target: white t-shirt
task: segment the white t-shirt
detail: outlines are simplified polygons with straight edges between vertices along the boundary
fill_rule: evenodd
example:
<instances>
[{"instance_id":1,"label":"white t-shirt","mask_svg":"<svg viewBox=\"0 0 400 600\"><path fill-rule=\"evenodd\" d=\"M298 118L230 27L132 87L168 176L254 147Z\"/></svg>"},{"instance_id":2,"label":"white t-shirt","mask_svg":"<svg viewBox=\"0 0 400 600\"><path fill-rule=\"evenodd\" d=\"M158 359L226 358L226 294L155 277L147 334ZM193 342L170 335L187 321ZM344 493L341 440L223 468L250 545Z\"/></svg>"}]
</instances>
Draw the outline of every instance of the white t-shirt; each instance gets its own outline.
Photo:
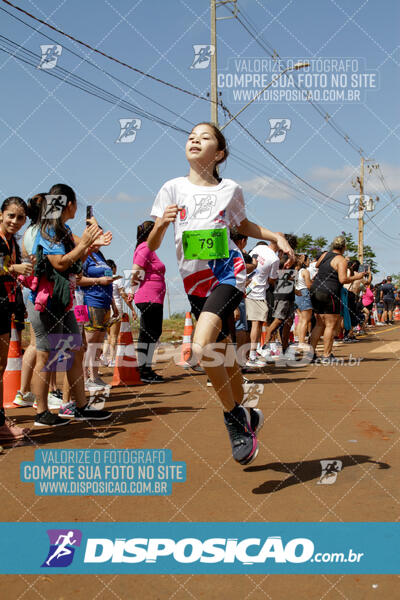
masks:
<instances>
[{"instance_id":1,"label":"white t-shirt","mask_svg":"<svg viewBox=\"0 0 400 600\"><path fill-rule=\"evenodd\" d=\"M113 293L113 298L114 300L119 313L122 315L123 311L123 300L120 291L124 289L124 282L122 278L117 280L113 281L112 287Z\"/></svg>"},{"instance_id":2,"label":"white t-shirt","mask_svg":"<svg viewBox=\"0 0 400 600\"><path fill-rule=\"evenodd\" d=\"M257 255L257 266L248 288L247 298L257 300L265 300L265 293L269 286L268 279L277 279L280 260L274 251L266 245L262 244L256 246L250 253L251 256Z\"/></svg>"},{"instance_id":3,"label":"white t-shirt","mask_svg":"<svg viewBox=\"0 0 400 600\"><path fill-rule=\"evenodd\" d=\"M301 268L297 273L296 282L296 287L295 285L296 290L300 291L304 289L308 289L304 278L304 274L305 268Z\"/></svg>"},{"instance_id":4,"label":"white t-shirt","mask_svg":"<svg viewBox=\"0 0 400 600\"><path fill-rule=\"evenodd\" d=\"M23 238L23 242L26 252L28 255L32 254L32 251L37 234L40 228L36 225L29 225L24 234Z\"/></svg>"},{"instance_id":5,"label":"white t-shirt","mask_svg":"<svg viewBox=\"0 0 400 600\"><path fill-rule=\"evenodd\" d=\"M318 272L318 268L315 267L317 261L312 261L314 262L311 262L308 268L308 272L309 270L311 281L315 277Z\"/></svg>"},{"instance_id":6,"label":"white t-shirt","mask_svg":"<svg viewBox=\"0 0 400 600\"><path fill-rule=\"evenodd\" d=\"M244 201L241 187L233 181L225 178L216 186L198 186L191 183L187 177L179 177L166 182L158 193L151 211L152 217L162 217L167 205L177 204L180 209L174 224L176 250L179 269L187 294L203 297L208 296L214 287L220 283L229 284L243 291L245 287L246 269L242 254L230 237L228 228L239 225L246 217ZM183 251L182 238L183 231L190 231L227 228L229 257L215 260L185 260Z\"/></svg>"}]
</instances>

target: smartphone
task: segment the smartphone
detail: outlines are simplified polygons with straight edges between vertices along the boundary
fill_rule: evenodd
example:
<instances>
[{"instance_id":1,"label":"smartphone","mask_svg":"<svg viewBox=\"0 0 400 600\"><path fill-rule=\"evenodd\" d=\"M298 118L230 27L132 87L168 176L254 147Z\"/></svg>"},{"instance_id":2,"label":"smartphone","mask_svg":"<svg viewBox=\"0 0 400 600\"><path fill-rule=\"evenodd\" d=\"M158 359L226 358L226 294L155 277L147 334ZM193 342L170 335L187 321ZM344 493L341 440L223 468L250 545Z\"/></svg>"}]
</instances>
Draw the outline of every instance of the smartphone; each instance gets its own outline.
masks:
<instances>
[{"instance_id":1,"label":"smartphone","mask_svg":"<svg viewBox=\"0 0 400 600\"><path fill-rule=\"evenodd\" d=\"M93 217L93 206L91 205L87 205L86 210L86 222L87 226L89 224L89 220Z\"/></svg>"},{"instance_id":2,"label":"smartphone","mask_svg":"<svg viewBox=\"0 0 400 600\"><path fill-rule=\"evenodd\" d=\"M363 269L365 273L368 273L369 271L369 265L368 263L364 263L363 265Z\"/></svg>"}]
</instances>

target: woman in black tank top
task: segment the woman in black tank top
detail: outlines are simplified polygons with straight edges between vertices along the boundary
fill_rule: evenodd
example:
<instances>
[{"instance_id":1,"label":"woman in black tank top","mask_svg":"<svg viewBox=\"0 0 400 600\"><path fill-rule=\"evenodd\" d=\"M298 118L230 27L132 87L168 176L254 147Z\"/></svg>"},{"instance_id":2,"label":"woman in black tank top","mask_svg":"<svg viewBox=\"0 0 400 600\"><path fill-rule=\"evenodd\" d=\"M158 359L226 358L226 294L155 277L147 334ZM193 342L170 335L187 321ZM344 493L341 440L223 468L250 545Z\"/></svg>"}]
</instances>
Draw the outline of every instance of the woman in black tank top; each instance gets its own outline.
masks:
<instances>
[{"instance_id":1,"label":"woman in black tank top","mask_svg":"<svg viewBox=\"0 0 400 600\"><path fill-rule=\"evenodd\" d=\"M346 249L346 239L342 236L337 236L332 243L332 250L325 253L317 261L316 266L319 270L313 282L311 290L311 298L316 319L316 323L311 333L311 338L310 342L314 351L314 361L315 359L315 349L322 334L323 335L324 347L323 359L328 359L332 357L332 349L334 336L340 317L340 293L343 284L352 282L363 277L364 273L357 273L351 276L347 276L347 261L343 255Z\"/></svg>"}]
</instances>

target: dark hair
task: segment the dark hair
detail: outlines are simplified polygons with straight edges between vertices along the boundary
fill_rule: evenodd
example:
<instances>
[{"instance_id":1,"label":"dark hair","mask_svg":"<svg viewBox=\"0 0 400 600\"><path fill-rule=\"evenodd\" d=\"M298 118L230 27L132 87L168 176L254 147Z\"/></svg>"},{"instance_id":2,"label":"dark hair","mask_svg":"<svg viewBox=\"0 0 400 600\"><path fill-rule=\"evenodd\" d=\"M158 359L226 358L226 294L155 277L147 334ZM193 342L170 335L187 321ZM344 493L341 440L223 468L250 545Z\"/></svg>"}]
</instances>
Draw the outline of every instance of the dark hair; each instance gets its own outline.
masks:
<instances>
[{"instance_id":1,"label":"dark hair","mask_svg":"<svg viewBox=\"0 0 400 600\"><path fill-rule=\"evenodd\" d=\"M354 260L348 265L349 267L349 269L353 271L353 272L358 271L360 266L360 262L358 260Z\"/></svg>"},{"instance_id":2,"label":"dark hair","mask_svg":"<svg viewBox=\"0 0 400 600\"><path fill-rule=\"evenodd\" d=\"M49 241L56 242L63 242L67 254L69 252L76 246L70 232L66 227L62 219L62 214L57 218L46 218L47 202L42 202L40 205L40 213L39 217L40 221L40 231L43 238ZM55 184L50 189L48 195L65 196L67 201L65 206L62 208L62 213L70 202L75 206L77 202L74 190L69 186L65 184ZM49 235L49 230L54 232L53 236Z\"/></svg>"},{"instance_id":3,"label":"dark hair","mask_svg":"<svg viewBox=\"0 0 400 600\"><path fill-rule=\"evenodd\" d=\"M116 263L111 259L107 259L106 262L108 265L109 266L113 269L114 267L116 270Z\"/></svg>"},{"instance_id":4,"label":"dark hair","mask_svg":"<svg viewBox=\"0 0 400 600\"><path fill-rule=\"evenodd\" d=\"M297 236L293 234L287 233L285 233L284 236L286 240L290 246L293 250L296 250L297 246Z\"/></svg>"},{"instance_id":5,"label":"dark hair","mask_svg":"<svg viewBox=\"0 0 400 600\"><path fill-rule=\"evenodd\" d=\"M239 232L236 227L234 227L230 229L230 237L235 243L238 241L247 240L248 238L249 237L245 235L240 233Z\"/></svg>"},{"instance_id":6,"label":"dark hair","mask_svg":"<svg viewBox=\"0 0 400 600\"><path fill-rule=\"evenodd\" d=\"M390 281L391 282L392 281L392 277L390 276L388 276L387 279L388 283Z\"/></svg>"},{"instance_id":7,"label":"dark hair","mask_svg":"<svg viewBox=\"0 0 400 600\"><path fill-rule=\"evenodd\" d=\"M45 193L40 193L28 199L27 206L27 215L30 220L32 224L36 225L38 223L40 215L40 208L42 203L45 202Z\"/></svg>"},{"instance_id":8,"label":"dark hair","mask_svg":"<svg viewBox=\"0 0 400 600\"><path fill-rule=\"evenodd\" d=\"M140 224L137 228L137 240L136 247L147 240L155 224L154 221L148 220Z\"/></svg>"},{"instance_id":9,"label":"dark hair","mask_svg":"<svg viewBox=\"0 0 400 600\"><path fill-rule=\"evenodd\" d=\"M224 151L224 157L219 161L218 161L214 167L213 174L216 180L220 182L221 178L218 173L217 165L223 163L227 159L229 155L229 151L225 136L222 133L216 125L210 122L201 122L192 127L192 132L198 125L207 125L212 129L217 141L218 145L218 150Z\"/></svg>"},{"instance_id":10,"label":"dark hair","mask_svg":"<svg viewBox=\"0 0 400 600\"><path fill-rule=\"evenodd\" d=\"M28 209L27 205L23 199L19 197L15 196L15 197L11 196L11 197L6 198L3 202L1 206L1 212L5 211L8 207L14 204L23 209L25 213L25 215L27 215Z\"/></svg>"}]
</instances>

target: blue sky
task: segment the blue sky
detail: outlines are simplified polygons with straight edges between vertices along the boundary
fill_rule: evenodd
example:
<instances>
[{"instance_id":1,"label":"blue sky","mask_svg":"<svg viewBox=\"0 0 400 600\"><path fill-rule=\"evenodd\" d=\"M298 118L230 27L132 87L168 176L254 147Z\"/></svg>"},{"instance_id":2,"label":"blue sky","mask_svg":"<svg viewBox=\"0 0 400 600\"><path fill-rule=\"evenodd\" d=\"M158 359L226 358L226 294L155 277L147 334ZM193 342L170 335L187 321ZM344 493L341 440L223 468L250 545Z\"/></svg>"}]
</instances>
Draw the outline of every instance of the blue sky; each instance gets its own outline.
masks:
<instances>
[{"instance_id":1,"label":"blue sky","mask_svg":"<svg viewBox=\"0 0 400 600\"><path fill-rule=\"evenodd\" d=\"M138 223L148 217L154 196L165 180L188 173L184 153L185 135L143 117L133 143L116 143L120 133L119 119L138 118L136 110L109 104L50 76L48 72L17 61L0 51L0 73L2 85L0 125L1 196L27 196L48 190L54 182L67 182L77 190L80 206L73 228L79 234L83 228L85 204L92 203L99 222L113 231L114 239L106 254L116 260L120 271L130 268ZM399 144L399 3L395 0L339 0L305 0L301 2L273 0L238 0L240 19L262 33L261 40L284 60L325 60L312 88L322 90L323 74L331 89L333 62L348 59L355 68L346 72L348 79L367 76L367 89L360 89L360 101L343 101L339 96L331 102L318 102L321 109L364 151L364 155L380 164L387 190L400 195ZM357 232L357 220L346 219L348 195L356 192L351 183L359 172L360 156L309 103L294 101L292 97L287 101L255 101L238 120L264 144L270 133L269 119L290 120L290 127L283 142L266 144L269 150L303 178L344 205L325 198L303 185L264 152L235 122L225 129L232 154L221 173L240 182L245 189L248 217L274 230L321 235L331 239L343 230ZM209 0L97 1L32 2L19 0L16 4L58 28L143 71L203 96L209 91L210 68L193 69L194 44L209 44ZM184 129L210 117L209 103L156 83L89 50L35 22L0 1L0 6L40 30L36 32L1 11L0 33L40 56L40 44L51 44L39 31L53 37L63 48L57 65ZM365 193L380 197L377 210L384 209L365 227L365 241L375 249L381 274L400 271L398 263L399 213L396 200L383 209L391 199L375 169L370 175L366 169ZM261 59L270 58L235 19L218 21L218 66L221 82L240 72L250 74L248 90L258 92L254 71ZM177 270L171 233L158 253L166 264L172 312L188 308ZM222 101L235 115L246 102L240 84L234 90L222 87ZM67 52L69 48L176 113L174 115ZM265 65L264 76L268 82L275 75ZM228 11L221 6L218 16L229 16ZM220 125L229 118L220 110ZM347 94L351 83L341 88ZM283 76L279 83L291 81Z\"/></svg>"}]
</instances>

